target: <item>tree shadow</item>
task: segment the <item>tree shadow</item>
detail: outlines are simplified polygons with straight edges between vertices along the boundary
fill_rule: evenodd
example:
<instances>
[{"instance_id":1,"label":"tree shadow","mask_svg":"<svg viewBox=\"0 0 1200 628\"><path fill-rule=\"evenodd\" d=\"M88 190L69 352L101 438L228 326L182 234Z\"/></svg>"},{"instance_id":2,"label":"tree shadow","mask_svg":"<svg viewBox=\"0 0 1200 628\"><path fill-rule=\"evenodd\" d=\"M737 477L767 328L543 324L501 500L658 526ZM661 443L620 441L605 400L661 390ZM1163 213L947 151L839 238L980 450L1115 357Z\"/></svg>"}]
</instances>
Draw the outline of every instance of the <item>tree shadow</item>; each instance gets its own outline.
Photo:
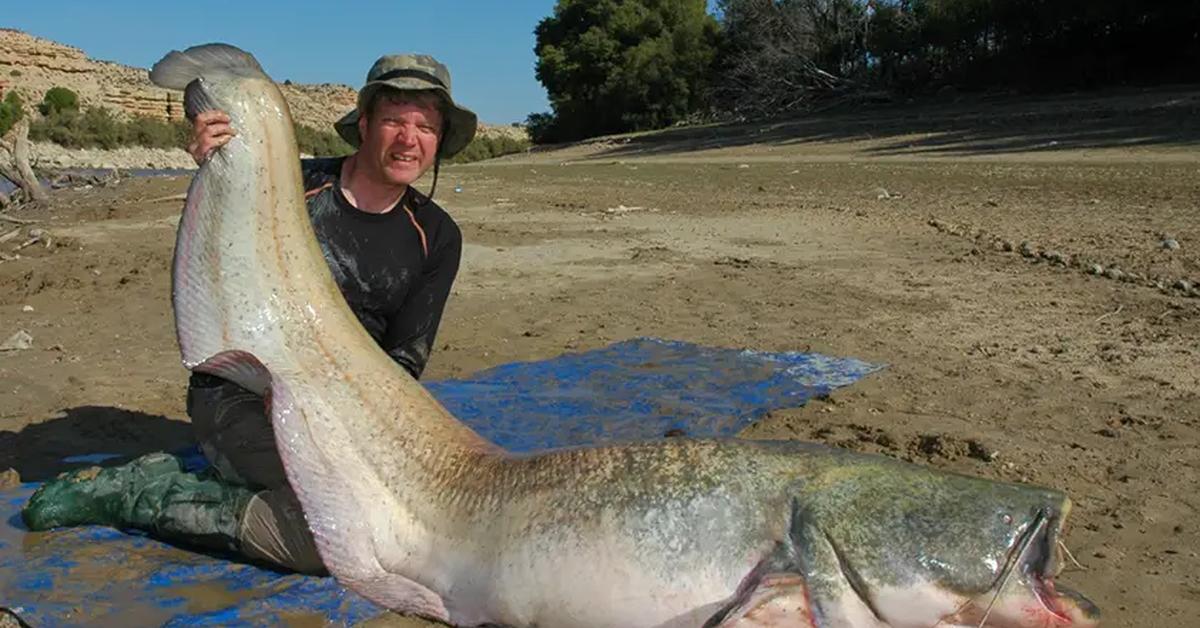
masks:
<instances>
[{"instance_id":1,"label":"tree shadow","mask_svg":"<svg viewBox=\"0 0 1200 628\"><path fill-rule=\"evenodd\" d=\"M659 155L755 145L793 146L821 142L871 142L862 152L869 155L977 156L1021 152L1042 152L1136 146L1193 146L1200 143L1200 85L1176 88L1087 95L1016 97L1010 95L964 97L955 102L930 102L899 105L860 104L822 113L750 123L726 124L670 129L652 133L588 140L611 144L590 159Z\"/></svg>"},{"instance_id":2,"label":"tree shadow","mask_svg":"<svg viewBox=\"0 0 1200 628\"><path fill-rule=\"evenodd\" d=\"M28 425L19 431L0 431L0 470L9 467L16 468L23 482L40 482L51 478L64 471L95 465L110 466L124 463L147 453L162 451L171 452L186 448L195 443L191 423L133 410L98 406L82 406L65 410L63 416Z\"/></svg>"}]
</instances>

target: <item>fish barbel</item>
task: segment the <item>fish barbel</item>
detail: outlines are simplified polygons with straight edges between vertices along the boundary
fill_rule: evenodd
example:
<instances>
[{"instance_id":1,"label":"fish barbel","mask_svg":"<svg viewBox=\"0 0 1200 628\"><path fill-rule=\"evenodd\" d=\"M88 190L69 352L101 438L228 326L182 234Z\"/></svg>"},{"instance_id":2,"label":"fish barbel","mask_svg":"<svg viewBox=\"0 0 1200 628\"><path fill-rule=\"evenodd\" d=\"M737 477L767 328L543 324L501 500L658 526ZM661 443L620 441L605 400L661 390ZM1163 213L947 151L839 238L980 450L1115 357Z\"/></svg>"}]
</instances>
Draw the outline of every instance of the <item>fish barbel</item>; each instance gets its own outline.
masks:
<instances>
[{"instance_id":1,"label":"fish barbel","mask_svg":"<svg viewBox=\"0 0 1200 628\"><path fill-rule=\"evenodd\" d=\"M1096 626L1099 612L1089 600L1055 583L1062 566L1058 546L1071 501L1057 490L975 478L810 443L667 439L662 442L566 449L521 456L501 450L454 417L376 345L351 312L326 265L305 208L296 142L287 102L252 56L232 46L211 44L168 53L150 72L156 85L184 90L187 116L213 108L227 112L238 134L202 166L191 183L176 239L172 298L183 363L189 369L220 375L267 396L279 451L327 569L345 586L389 609L463 626L490 625L557 627L716 626L892 627L1005 626Z\"/></svg>"}]
</instances>

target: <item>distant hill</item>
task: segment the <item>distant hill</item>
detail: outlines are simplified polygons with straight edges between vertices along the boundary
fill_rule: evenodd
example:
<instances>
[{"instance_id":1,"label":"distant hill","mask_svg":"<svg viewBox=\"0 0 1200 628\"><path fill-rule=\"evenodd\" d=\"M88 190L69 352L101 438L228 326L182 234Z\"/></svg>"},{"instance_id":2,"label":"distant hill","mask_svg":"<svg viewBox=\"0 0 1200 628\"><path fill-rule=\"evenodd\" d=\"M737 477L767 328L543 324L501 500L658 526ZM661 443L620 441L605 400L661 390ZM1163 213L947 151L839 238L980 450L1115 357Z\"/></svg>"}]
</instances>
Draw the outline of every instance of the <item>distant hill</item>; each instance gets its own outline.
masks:
<instances>
[{"instance_id":1,"label":"distant hill","mask_svg":"<svg viewBox=\"0 0 1200 628\"><path fill-rule=\"evenodd\" d=\"M90 58L80 49L11 29L0 29L0 92L17 91L26 103L40 103L46 91L55 86L65 87L77 93L84 107L102 106L126 115L144 115L162 119L178 120L183 118L181 94L155 86L148 80L148 70ZM284 82L280 86L296 122L320 130L330 130L335 121L355 105L356 88L339 84L303 84ZM495 133L523 136L525 131L512 127L480 124L480 133L484 135Z\"/></svg>"}]
</instances>

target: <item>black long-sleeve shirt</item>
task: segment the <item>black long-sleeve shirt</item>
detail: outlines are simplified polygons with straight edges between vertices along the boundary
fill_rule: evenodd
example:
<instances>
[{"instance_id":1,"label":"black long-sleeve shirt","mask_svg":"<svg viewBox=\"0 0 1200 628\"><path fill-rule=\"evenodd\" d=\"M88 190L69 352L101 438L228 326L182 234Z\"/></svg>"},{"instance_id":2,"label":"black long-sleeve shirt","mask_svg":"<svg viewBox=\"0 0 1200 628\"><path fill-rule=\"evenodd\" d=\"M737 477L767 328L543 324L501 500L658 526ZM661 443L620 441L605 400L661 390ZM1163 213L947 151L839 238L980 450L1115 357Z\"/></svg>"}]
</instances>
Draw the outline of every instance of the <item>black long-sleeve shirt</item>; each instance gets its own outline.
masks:
<instances>
[{"instance_id":1,"label":"black long-sleeve shirt","mask_svg":"<svg viewBox=\"0 0 1200 628\"><path fill-rule=\"evenodd\" d=\"M411 187L398 204L390 212L375 214L360 211L348 202L338 185L343 158L305 160L302 164L309 213L321 247L337 283L351 308L368 332L385 351L415 377L419 378L429 358L448 296L458 271L462 249L462 236L459 227L444 210Z\"/></svg>"},{"instance_id":2,"label":"black long-sleeve shirt","mask_svg":"<svg viewBox=\"0 0 1200 628\"><path fill-rule=\"evenodd\" d=\"M429 359L449 293L458 271L463 247L460 228L444 210L411 187L392 210L381 214L366 213L352 206L341 191L340 177L343 158L303 159L301 163L308 211L320 246L342 294L364 328L390 356L416 378L420 377ZM189 387L210 387L223 381L206 374L192 373Z\"/></svg>"}]
</instances>

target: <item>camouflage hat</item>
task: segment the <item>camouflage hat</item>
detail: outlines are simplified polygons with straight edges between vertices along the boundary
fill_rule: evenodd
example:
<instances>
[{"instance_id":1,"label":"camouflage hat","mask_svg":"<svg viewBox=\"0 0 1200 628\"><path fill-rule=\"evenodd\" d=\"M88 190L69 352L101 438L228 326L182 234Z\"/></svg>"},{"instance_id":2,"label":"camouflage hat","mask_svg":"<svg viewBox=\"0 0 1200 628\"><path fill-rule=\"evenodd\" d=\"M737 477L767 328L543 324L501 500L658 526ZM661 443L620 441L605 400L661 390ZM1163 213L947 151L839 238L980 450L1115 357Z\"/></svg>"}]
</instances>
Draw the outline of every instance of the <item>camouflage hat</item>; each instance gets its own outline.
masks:
<instances>
[{"instance_id":1,"label":"camouflage hat","mask_svg":"<svg viewBox=\"0 0 1200 628\"><path fill-rule=\"evenodd\" d=\"M434 91L443 101L443 113L446 125L439 146L439 156L445 158L451 157L467 146L475 135L477 124L477 117L475 113L455 103L451 95L451 83L449 69L431 56L415 54L384 55L374 63L368 72L366 82L359 92L357 106L335 123L335 128L341 137L356 148L362 143L358 127L359 113L376 90L387 87L399 90Z\"/></svg>"}]
</instances>

